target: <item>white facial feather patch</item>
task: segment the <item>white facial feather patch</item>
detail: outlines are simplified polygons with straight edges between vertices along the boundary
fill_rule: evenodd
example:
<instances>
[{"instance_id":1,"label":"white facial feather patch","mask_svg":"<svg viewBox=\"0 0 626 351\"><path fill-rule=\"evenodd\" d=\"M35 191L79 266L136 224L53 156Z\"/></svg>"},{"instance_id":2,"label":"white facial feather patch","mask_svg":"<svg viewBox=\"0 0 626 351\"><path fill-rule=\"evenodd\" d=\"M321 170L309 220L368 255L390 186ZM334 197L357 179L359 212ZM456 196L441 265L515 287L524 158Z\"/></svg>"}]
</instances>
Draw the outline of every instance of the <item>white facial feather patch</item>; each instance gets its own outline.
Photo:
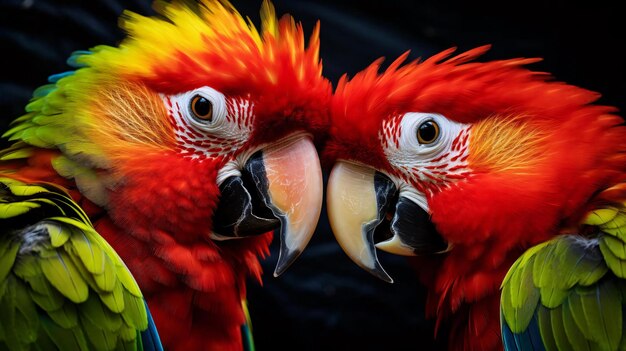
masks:
<instances>
[{"instance_id":1,"label":"white facial feather patch","mask_svg":"<svg viewBox=\"0 0 626 351\"><path fill-rule=\"evenodd\" d=\"M470 173L467 163L469 135L470 126L452 121L439 114L411 112L384 121L379 135L385 155L397 173L396 175L417 189L421 193L431 192L437 190L465 177ZM439 134L431 144L421 144L417 138L419 126L428 121L436 123L439 128Z\"/></svg>"},{"instance_id":2,"label":"white facial feather patch","mask_svg":"<svg viewBox=\"0 0 626 351\"><path fill-rule=\"evenodd\" d=\"M234 154L248 139L252 131L252 127L254 104L247 99L239 98L227 98L221 93L209 87L204 87L176 95L162 95L163 100L166 108L179 145L179 152L184 156L194 159L219 158ZM212 103L213 116L211 121L207 121L196 118L192 113L190 105L193 98L199 95Z\"/></svg>"}]
</instances>

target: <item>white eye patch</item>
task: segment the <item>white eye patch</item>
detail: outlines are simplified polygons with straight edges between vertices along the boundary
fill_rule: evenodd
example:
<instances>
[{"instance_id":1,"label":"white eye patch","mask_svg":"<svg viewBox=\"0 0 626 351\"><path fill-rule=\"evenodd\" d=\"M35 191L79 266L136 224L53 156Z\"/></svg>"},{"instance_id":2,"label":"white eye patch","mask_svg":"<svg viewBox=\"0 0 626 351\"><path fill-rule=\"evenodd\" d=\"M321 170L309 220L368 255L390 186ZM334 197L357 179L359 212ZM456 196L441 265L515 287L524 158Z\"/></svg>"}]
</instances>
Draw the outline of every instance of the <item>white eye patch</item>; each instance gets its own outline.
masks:
<instances>
[{"instance_id":1,"label":"white eye patch","mask_svg":"<svg viewBox=\"0 0 626 351\"><path fill-rule=\"evenodd\" d=\"M400 122L400 126L399 130L400 134L397 147L397 152L399 152L406 161L419 161L423 162L437 157L450 149L452 143L461 130L467 126L449 120L442 115L433 113L425 113L411 112L404 115ZM423 124L428 122L435 123L438 129L438 134L434 141L428 144L420 143L418 136L419 129Z\"/></svg>"},{"instance_id":2,"label":"white eye patch","mask_svg":"<svg viewBox=\"0 0 626 351\"><path fill-rule=\"evenodd\" d=\"M226 99L224 95L213 88L207 87L204 87L180 94L175 97L181 107L181 111L189 124L198 129L210 133L215 132L223 128L223 126L226 121L227 110ZM196 96L202 97L212 104L212 117L210 121L197 118L194 114L192 104Z\"/></svg>"}]
</instances>

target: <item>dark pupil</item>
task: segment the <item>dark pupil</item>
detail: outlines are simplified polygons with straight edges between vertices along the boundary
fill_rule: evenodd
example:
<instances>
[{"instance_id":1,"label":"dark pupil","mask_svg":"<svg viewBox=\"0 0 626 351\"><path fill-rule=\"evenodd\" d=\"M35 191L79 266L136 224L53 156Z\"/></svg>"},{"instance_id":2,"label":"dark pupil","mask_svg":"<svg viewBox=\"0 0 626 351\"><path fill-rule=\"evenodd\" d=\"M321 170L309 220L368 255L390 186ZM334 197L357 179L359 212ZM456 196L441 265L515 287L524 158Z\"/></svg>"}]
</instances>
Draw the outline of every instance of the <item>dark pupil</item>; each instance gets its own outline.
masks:
<instances>
[{"instance_id":1,"label":"dark pupil","mask_svg":"<svg viewBox=\"0 0 626 351\"><path fill-rule=\"evenodd\" d=\"M200 117L209 117L212 112L212 105L210 101L203 97L196 97L193 108L195 113Z\"/></svg>"},{"instance_id":2,"label":"dark pupil","mask_svg":"<svg viewBox=\"0 0 626 351\"><path fill-rule=\"evenodd\" d=\"M426 122L419 126L419 128L418 132L420 137L423 141L428 142L433 141L436 137L437 132L436 128L433 124L432 122Z\"/></svg>"}]
</instances>

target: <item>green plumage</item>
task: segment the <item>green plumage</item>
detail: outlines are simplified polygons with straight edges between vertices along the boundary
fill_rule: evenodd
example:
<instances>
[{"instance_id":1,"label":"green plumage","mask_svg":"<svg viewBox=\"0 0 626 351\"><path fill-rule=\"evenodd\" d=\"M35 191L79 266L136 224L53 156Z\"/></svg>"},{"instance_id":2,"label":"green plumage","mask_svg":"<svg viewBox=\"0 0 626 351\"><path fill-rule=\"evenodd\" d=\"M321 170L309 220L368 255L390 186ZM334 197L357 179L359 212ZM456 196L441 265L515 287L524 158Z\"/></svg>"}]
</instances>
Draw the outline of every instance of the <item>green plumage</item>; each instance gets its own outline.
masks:
<instances>
[{"instance_id":1,"label":"green plumage","mask_svg":"<svg viewBox=\"0 0 626 351\"><path fill-rule=\"evenodd\" d=\"M140 290L129 271L116 253L94 229L85 213L62 190L47 184L28 184L9 178L0 178L0 301L0 350L132 350L142 349L140 332L148 328L148 315Z\"/></svg>"},{"instance_id":2,"label":"green plumage","mask_svg":"<svg viewBox=\"0 0 626 351\"><path fill-rule=\"evenodd\" d=\"M590 238L572 235L564 235L530 249L516 261L503 281L501 301L502 322L513 335L521 335L531 330L530 324L535 315L538 322L539 337L545 350L626 350L626 340L623 319L626 282L623 278L624 259L621 251L624 245L623 236L605 232L605 227L615 225L625 217L623 213L605 212L603 216L611 219L603 222L596 217L586 224L596 226L599 230L597 236ZM505 349L517 349L517 346Z\"/></svg>"},{"instance_id":3,"label":"green plumage","mask_svg":"<svg viewBox=\"0 0 626 351\"><path fill-rule=\"evenodd\" d=\"M26 113L13 121L9 129L1 136L15 143L8 148L0 151L0 161L28 158L37 148L50 149L62 149L64 155L76 160L83 160L84 164L74 164L68 165L69 159L62 160L59 167L66 166L61 174L68 178L76 178L79 188L83 192L80 182L86 183L89 188L96 187L84 195L97 204L102 205L102 186L94 172L86 168L85 165L105 167L107 163L102 152L84 133L83 127L92 123L96 117L80 109L85 107L85 95L90 96L85 92L102 80L102 73L97 70L78 63L80 57L92 55L93 51L76 51L67 62L76 70L54 75L48 78L50 84L43 85L35 90L32 98L25 108Z\"/></svg>"}]
</instances>

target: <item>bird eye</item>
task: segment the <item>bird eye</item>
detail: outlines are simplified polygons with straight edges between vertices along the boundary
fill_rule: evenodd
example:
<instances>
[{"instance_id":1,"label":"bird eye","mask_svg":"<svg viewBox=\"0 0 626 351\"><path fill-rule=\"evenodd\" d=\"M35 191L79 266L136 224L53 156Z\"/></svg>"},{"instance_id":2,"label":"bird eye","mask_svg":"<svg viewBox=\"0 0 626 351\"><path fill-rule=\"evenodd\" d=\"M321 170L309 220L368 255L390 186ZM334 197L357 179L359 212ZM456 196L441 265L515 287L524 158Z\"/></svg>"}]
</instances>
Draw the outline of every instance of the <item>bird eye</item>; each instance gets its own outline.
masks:
<instances>
[{"instance_id":1,"label":"bird eye","mask_svg":"<svg viewBox=\"0 0 626 351\"><path fill-rule=\"evenodd\" d=\"M213 119L213 104L206 98L200 95L196 95L191 99L190 107L191 111L196 118L202 121L206 121L211 122Z\"/></svg>"},{"instance_id":2,"label":"bird eye","mask_svg":"<svg viewBox=\"0 0 626 351\"><path fill-rule=\"evenodd\" d=\"M430 144L436 141L440 133L439 125L435 121L431 120L427 120L419 125L417 132L417 139L420 144Z\"/></svg>"}]
</instances>

